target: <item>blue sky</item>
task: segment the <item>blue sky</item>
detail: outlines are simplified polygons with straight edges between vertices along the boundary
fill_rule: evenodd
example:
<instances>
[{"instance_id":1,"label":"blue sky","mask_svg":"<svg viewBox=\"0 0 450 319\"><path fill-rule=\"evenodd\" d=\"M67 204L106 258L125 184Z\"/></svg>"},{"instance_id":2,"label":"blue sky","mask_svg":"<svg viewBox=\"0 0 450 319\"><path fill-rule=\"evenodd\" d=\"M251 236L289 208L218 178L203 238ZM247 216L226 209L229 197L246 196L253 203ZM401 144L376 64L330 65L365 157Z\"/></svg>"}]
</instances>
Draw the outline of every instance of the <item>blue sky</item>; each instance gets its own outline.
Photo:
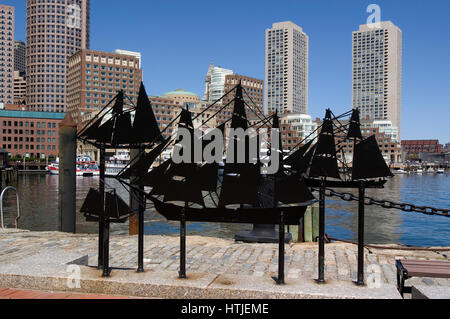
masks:
<instances>
[{"instance_id":1,"label":"blue sky","mask_svg":"<svg viewBox=\"0 0 450 319\"><path fill-rule=\"evenodd\" d=\"M163 0L91 0L91 49L112 51L118 48L142 52L143 58L144 82L150 95L159 95L178 88L182 88L202 95L204 88L204 79L210 63L231 69L236 73L264 79L265 67L265 30L275 22L290 20L302 27L309 36L310 44L309 112L314 117L323 117L325 108L330 107L337 113L343 113L351 108L351 33L365 23L369 15L365 9L373 2L381 7L382 20L390 20L403 31L403 139L419 139L438 138L442 144L450 141L449 123L450 119L450 0L413 1L393 0L388 1L372 0L237 0L179 0L175 1ZM25 40L25 0L4 0L2 3L16 6L16 39Z\"/></svg>"}]
</instances>

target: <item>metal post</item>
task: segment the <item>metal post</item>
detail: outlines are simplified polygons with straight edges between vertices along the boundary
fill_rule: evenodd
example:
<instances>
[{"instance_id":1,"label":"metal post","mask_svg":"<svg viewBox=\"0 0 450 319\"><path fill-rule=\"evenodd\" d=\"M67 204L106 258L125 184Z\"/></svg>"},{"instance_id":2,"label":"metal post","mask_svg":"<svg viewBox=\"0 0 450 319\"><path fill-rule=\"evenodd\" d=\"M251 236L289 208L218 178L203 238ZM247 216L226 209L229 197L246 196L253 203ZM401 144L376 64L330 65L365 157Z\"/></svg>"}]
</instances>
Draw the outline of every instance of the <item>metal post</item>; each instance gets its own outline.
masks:
<instances>
[{"instance_id":1,"label":"metal post","mask_svg":"<svg viewBox=\"0 0 450 319\"><path fill-rule=\"evenodd\" d=\"M362 181L359 188L359 198L358 221L358 272L356 285L360 286L365 286L364 279L364 232L365 198L365 185L363 181Z\"/></svg>"},{"instance_id":2,"label":"metal post","mask_svg":"<svg viewBox=\"0 0 450 319\"><path fill-rule=\"evenodd\" d=\"M104 200L105 194L105 148L101 146L100 151L100 158L99 165L100 173L99 190L101 201L100 203L103 210L105 206ZM101 269L103 267L104 241L104 235L105 223L103 217L99 217L99 224L98 257L98 269Z\"/></svg>"},{"instance_id":3,"label":"metal post","mask_svg":"<svg viewBox=\"0 0 450 319\"><path fill-rule=\"evenodd\" d=\"M135 214L130 216L129 223L129 236L139 235L139 214ZM130 208L134 211L139 211L140 208L139 193L133 189L130 192ZM138 159L141 155L142 150L135 148L130 150L130 162L133 162ZM136 187L139 185L134 184L138 176L130 176L130 184Z\"/></svg>"},{"instance_id":4,"label":"metal post","mask_svg":"<svg viewBox=\"0 0 450 319\"><path fill-rule=\"evenodd\" d=\"M285 230L284 217L284 213L282 210L280 213L279 238L279 248L278 273L278 277L277 284L280 285L284 285L285 283L285 273L284 275L285 267Z\"/></svg>"},{"instance_id":5,"label":"metal post","mask_svg":"<svg viewBox=\"0 0 450 319\"><path fill-rule=\"evenodd\" d=\"M110 223L108 217L105 217L104 220L103 242L103 270L102 277L108 277L110 276L109 257L109 249L110 229Z\"/></svg>"},{"instance_id":6,"label":"metal post","mask_svg":"<svg viewBox=\"0 0 450 319\"><path fill-rule=\"evenodd\" d=\"M139 207L139 220L138 224L139 228L138 241L138 267L137 272L140 273L144 272L144 216L146 204L146 197L141 193L139 196L140 200ZM141 190L143 191L143 187Z\"/></svg>"},{"instance_id":7,"label":"metal post","mask_svg":"<svg viewBox=\"0 0 450 319\"><path fill-rule=\"evenodd\" d=\"M76 162L77 126L68 114L61 123L59 131L59 155L60 159L59 178L59 193L58 197L59 207L59 228L61 232L74 233L76 232Z\"/></svg>"},{"instance_id":8,"label":"metal post","mask_svg":"<svg viewBox=\"0 0 450 319\"><path fill-rule=\"evenodd\" d=\"M186 273L186 220L185 209L183 209L181 213L180 220L180 265L179 278L181 279L185 279L187 278ZM188 206L187 202L186 204L186 208Z\"/></svg>"},{"instance_id":9,"label":"metal post","mask_svg":"<svg viewBox=\"0 0 450 319\"><path fill-rule=\"evenodd\" d=\"M324 274L325 250L325 180L322 180L320 188L319 203L319 247L318 274L319 278L317 280L318 283L325 283Z\"/></svg>"}]
</instances>

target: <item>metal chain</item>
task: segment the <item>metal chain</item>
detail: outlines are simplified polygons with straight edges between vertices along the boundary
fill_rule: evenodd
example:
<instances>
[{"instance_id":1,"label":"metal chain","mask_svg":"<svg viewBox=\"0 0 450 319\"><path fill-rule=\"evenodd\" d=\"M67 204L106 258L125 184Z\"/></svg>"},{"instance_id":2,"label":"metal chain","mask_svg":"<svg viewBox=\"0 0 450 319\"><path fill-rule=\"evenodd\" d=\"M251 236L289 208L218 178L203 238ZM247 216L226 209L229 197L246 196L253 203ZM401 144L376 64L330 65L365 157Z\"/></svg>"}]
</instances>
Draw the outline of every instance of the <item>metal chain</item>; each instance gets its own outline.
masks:
<instances>
[{"instance_id":1,"label":"metal chain","mask_svg":"<svg viewBox=\"0 0 450 319\"><path fill-rule=\"evenodd\" d=\"M365 205L370 206L374 205L382 207L388 209L394 209L401 210L405 212L415 212L427 215L434 216L450 217L450 209L442 209L433 207L425 206L418 206L413 204L403 203L396 202L387 200L378 200L374 198L370 197L365 197ZM350 202L353 201L359 201L359 197L351 193L344 193L336 192L335 190L327 188L325 194L328 197L337 197L344 201ZM316 188L313 188L314 191L320 191Z\"/></svg>"}]
</instances>

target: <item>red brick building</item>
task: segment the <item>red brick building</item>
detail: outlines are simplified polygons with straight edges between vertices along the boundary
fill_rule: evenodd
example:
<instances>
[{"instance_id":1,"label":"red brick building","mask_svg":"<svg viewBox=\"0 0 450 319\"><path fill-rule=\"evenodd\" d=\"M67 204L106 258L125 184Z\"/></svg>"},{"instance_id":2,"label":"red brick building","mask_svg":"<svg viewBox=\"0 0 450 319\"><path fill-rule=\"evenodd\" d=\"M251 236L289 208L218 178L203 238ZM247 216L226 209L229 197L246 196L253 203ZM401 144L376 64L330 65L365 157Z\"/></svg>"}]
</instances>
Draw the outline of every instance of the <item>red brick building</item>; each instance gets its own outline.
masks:
<instances>
[{"instance_id":1,"label":"red brick building","mask_svg":"<svg viewBox=\"0 0 450 319\"><path fill-rule=\"evenodd\" d=\"M32 112L16 110L8 110L0 109L0 147L8 152L8 157L49 158L58 156L58 139L59 123L65 118L65 113L39 112Z\"/></svg>"},{"instance_id":2,"label":"red brick building","mask_svg":"<svg viewBox=\"0 0 450 319\"><path fill-rule=\"evenodd\" d=\"M401 142L401 144L404 152L408 154L431 153L442 153L443 151L443 147L439 142L438 140L405 140Z\"/></svg>"}]
</instances>

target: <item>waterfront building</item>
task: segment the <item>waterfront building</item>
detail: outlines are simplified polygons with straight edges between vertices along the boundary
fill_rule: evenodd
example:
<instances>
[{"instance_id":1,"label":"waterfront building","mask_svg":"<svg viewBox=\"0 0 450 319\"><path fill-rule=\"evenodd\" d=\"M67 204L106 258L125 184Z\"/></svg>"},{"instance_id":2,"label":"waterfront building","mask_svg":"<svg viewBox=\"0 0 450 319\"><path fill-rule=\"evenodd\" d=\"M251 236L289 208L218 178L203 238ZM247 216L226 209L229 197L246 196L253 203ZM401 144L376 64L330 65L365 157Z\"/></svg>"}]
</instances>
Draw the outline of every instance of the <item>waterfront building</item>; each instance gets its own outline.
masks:
<instances>
[{"instance_id":1,"label":"waterfront building","mask_svg":"<svg viewBox=\"0 0 450 319\"><path fill-rule=\"evenodd\" d=\"M403 153L401 144L397 141L392 140L390 136L382 131L379 126L375 126L375 122L368 117L361 119L361 132L364 139L374 135L377 141L383 156L388 165L390 165L403 162ZM353 141L345 141L346 135L343 131L335 135L336 143L337 145L339 143L341 150L337 155L340 165L343 165L344 160L350 167L353 160ZM340 120L340 123L344 126L348 125L349 120ZM322 121L318 118L315 121L319 127L322 125Z\"/></svg>"},{"instance_id":2,"label":"waterfront building","mask_svg":"<svg viewBox=\"0 0 450 319\"><path fill-rule=\"evenodd\" d=\"M15 41L14 44L14 69L15 71L19 71L20 76L25 77L26 73L26 46L24 42L22 41Z\"/></svg>"},{"instance_id":3,"label":"waterfront building","mask_svg":"<svg viewBox=\"0 0 450 319\"><path fill-rule=\"evenodd\" d=\"M139 62L138 64L138 68L142 68L141 64L142 60L142 56L140 52L129 51L127 50L117 49L116 48L115 53L123 55L133 56L137 58Z\"/></svg>"},{"instance_id":4,"label":"waterfront building","mask_svg":"<svg viewBox=\"0 0 450 319\"><path fill-rule=\"evenodd\" d=\"M403 150L409 155L417 155L421 153L442 153L443 151L443 145L439 144L439 140L402 140L401 143Z\"/></svg>"},{"instance_id":5,"label":"waterfront building","mask_svg":"<svg viewBox=\"0 0 450 319\"><path fill-rule=\"evenodd\" d=\"M309 63L309 37L299 26L287 20L286 22L274 23L271 29L266 29L266 97L265 101L266 105L266 112L271 113L275 112L282 113L287 112L308 114L308 85Z\"/></svg>"},{"instance_id":6,"label":"waterfront building","mask_svg":"<svg viewBox=\"0 0 450 319\"><path fill-rule=\"evenodd\" d=\"M311 116L307 114L297 113L287 113L280 115L280 122L281 128L282 138L285 142L283 143L289 151L290 150L304 140L305 144L314 139L318 136L317 129L318 127L316 122L312 120Z\"/></svg>"},{"instance_id":7,"label":"waterfront building","mask_svg":"<svg viewBox=\"0 0 450 319\"><path fill-rule=\"evenodd\" d=\"M87 114L101 110L116 95L118 91L123 90L130 100L125 102L136 103L142 78L142 69L139 67L140 61L137 57L129 55L90 50L85 49L78 52L69 58L69 69L67 79L68 79L67 110L76 123L80 122L81 117Z\"/></svg>"},{"instance_id":8,"label":"waterfront building","mask_svg":"<svg viewBox=\"0 0 450 319\"><path fill-rule=\"evenodd\" d=\"M14 103L13 102L14 60L14 6L0 5L0 59L1 63L0 74L0 103L1 105Z\"/></svg>"},{"instance_id":9,"label":"waterfront building","mask_svg":"<svg viewBox=\"0 0 450 319\"><path fill-rule=\"evenodd\" d=\"M264 81L259 79L237 74L225 75L224 94L232 90L237 84L241 83L242 86L246 93L244 93L244 99L247 104L251 108L247 107L247 113L250 114L255 113L261 116L264 114ZM230 102L234 99L234 95L232 92L230 95L223 99L222 104L225 105L230 103L228 109L232 112L234 104Z\"/></svg>"},{"instance_id":10,"label":"waterfront building","mask_svg":"<svg viewBox=\"0 0 450 319\"><path fill-rule=\"evenodd\" d=\"M450 153L450 143L447 143L445 146L443 151L446 153Z\"/></svg>"},{"instance_id":11,"label":"waterfront building","mask_svg":"<svg viewBox=\"0 0 450 319\"><path fill-rule=\"evenodd\" d=\"M39 1L27 0L26 57L27 103L32 111L61 112L66 112L67 78L69 57L73 55L80 50L89 48L90 38L90 0L43 0Z\"/></svg>"},{"instance_id":12,"label":"waterfront building","mask_svg":"<svg viewBox=\"0 0 450 319\"><path fill-rule=\"evenodd\" d=\"M317 123L313 121L311 116L303 113L286 113L282 114L279 114L280 128L281 139L283 147L283 149L289 151L300 145L304 145L317 137ZM255 126L260 123L261 119L252 113L248 118L251 124ZM268 130L268 137L270 138L271 123L270 122L262 127Z\"/></svg>"},{"instance_id":13,"label":"waterfront building","mask_svg":"<svg viewBox=\"0 0 450 319\"><path fill-rule=\"evenodd\" d=\"M233 71L231 70L215 66L211 64L207 73L205 81L205 92L203 96L203 100L207 102L213 103L215 101L219 99L225 94L224 90L225 82L225 76L233 74Z\"/></svg>"},{"instance_id":14,"label":"waterfront building","mask_svg":"<svg viewBox=\"0 0 450 319\"><path fill-rule=\"evenodd\" d=\"M378 128L380 132L391 138L391 140L398 143L399 141L399 134L398 127L394 126L393 125L391 121L385 120L377 120L373 121L373 127Z\"/></svg>"},{"instance_id":15,"label":"waterfront building","mask_svg":"<svg viewBox=\"0 0 450 319\"><path fill-rule=\"evenodd\" d=\"M16 110L10 110L0 109L0 132L2 133L0 139L0 147L7 150L9 157L20 158L47 158L51 157L56 158L58 155L59 124L65 117L65 113L41 112L35 112Z\"/></svg>"},{"instance_id":16,"label":"waterfront building","mask_svg":"<svg viewBox=\"0 0 450 319\"><path fill-rule=\"evenodd\" d=\"M15 72L14 70L13 95L13 103L16 104L25 104L26 98L26 81L24 77L20 75L20 71L16 70Z\"/></svg>"},{"instance_id":17,"label":"waterfront building","mask_svg":"<svg viewBox=\"0 0 450 319\"><path fill-rule=\"evenodd\" d=\"M358 31L353 31L352 52L352 104L353 108L359 108L363 119L368 116L373 120L388 120L392 122L393 127L397 128L398 134L397 140L400 141L401 137L401 123L402 107L401 103L402 95L402 31L390 21L380 22L380 28L373 24L361 25Z\"/></svg>"}]
</instances>

